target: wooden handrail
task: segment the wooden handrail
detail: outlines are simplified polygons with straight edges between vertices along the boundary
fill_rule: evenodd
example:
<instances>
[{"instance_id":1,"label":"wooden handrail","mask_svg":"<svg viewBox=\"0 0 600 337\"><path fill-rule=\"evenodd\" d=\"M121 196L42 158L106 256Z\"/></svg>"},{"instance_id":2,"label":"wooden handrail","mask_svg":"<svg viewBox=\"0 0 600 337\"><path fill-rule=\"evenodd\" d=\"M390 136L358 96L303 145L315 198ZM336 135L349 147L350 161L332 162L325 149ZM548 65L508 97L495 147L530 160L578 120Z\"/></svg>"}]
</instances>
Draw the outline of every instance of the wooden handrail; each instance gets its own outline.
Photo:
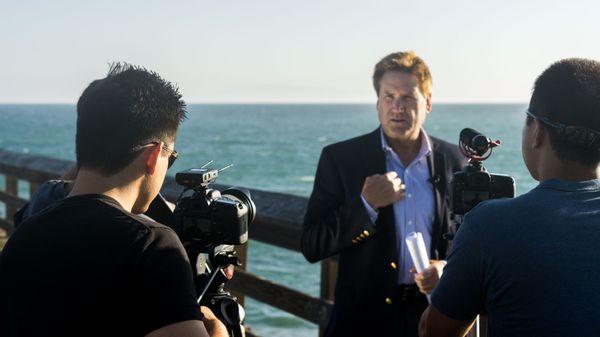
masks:
<instances>
[{"instance_id":1,"label":"wooden handrail","mask_svg":"<svg viewBox=\"0 0 600 337\"><path fill-rule=\"evenodd\" d=\"M321 329L325 326L331 312L337 265L333 260L322 261L321 297L317 298L258 276L241 269L236 272L236 276L229 284L230 288L237 293L246 295L319 325ZM250 238L265 243L297 252L300 252L300 238L303 218L307 203L307 198L280 193L249 189L258 210L256 218L250 229ZM75 164L70 161L29 154L22 154L0 149L0 173L12 181L23 180L30 182L31 190L48 179L55 179L69 170ZM17 197L17 190L0 192L0 202L5 203L8 215L13 213L27 201ZM161 192L167 199L174 202L183 188L175 183L174 178L167 176ZM13 221L11 217L0 221L0 226L5 228ZM223 189L229 186L216 184L216 188Z\"/></svg>"}]
</instances>

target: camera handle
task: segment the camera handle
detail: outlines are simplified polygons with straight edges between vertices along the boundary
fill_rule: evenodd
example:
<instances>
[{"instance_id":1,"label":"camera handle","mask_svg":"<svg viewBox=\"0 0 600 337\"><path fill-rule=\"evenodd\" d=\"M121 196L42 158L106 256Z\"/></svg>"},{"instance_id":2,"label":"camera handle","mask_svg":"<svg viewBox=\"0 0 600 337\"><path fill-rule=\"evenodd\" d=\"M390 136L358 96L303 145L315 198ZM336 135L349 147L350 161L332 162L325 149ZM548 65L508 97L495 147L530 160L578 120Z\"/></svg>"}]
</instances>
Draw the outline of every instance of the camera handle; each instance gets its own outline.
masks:
<instances>
[{"instance_id":1,"label":"camera handle","mask_svg":"<svg viewBox=\"0 0 600 337\"><path fill-rule=\"evenodd\" d=\"M232 252L224 252L215 256L213 262L214 264L213 269L198 295L197 303L201 304L200 303L203 297L212 284L215 278L222 268L226 267L228 265L240 266L241 264L238 257Z\"/></svg>"},{"instance_id":2,"label":"camera handle","mask_svg":"<svg viewBox=\"0 0 600 337\"><path fill-rule=\"evenodd\" d=\"M229 265L240 266L241 264L238 257L231 251L225 251L214 255L212 259L213 267L209 274L205 273L197 274L195 278L196 288L199 289L197 302L201 305L205 295L210 291L209 295L210 303L203 304L210 308L213 312L224 324L231 337L244 337L245 335L242 323L245 312L233 296L223 289L224 284L227 280L220 270Z\"/></svg>"}]
</instances>

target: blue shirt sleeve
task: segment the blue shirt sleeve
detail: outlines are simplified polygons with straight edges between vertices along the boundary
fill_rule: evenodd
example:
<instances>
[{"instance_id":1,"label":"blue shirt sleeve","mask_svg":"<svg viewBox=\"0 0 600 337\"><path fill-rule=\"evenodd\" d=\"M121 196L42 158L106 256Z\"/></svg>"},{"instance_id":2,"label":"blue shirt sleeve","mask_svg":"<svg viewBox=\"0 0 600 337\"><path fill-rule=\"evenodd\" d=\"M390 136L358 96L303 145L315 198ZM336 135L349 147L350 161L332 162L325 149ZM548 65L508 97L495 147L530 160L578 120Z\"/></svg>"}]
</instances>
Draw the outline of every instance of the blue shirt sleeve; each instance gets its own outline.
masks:
<instances>
[{"instance_id":1,"label":"blue shirt sleeve","mask_svg":"<svg viewBox=\"0 0 600 337\"><path fill-rule=\"evenodd\" d=\"M467 321L474 319L484 308L484 259L481 248L481 239L474 227L482 225L467 213L455 237L441 278L433 292L431 299L432 305L443 314L453 319Z\"/></svg>"},{"instance_id":2,"label":"blue shirt sleeve","mask_svg":"<svg viewBox=\"0 0 600 337\"><path fill-rule=\"evenodd\" d=\"M375 224L376 221L378 217L378 213L365 199L361 193L361 199L366 210L372 223Z\"/></svg>"}]
</instances>

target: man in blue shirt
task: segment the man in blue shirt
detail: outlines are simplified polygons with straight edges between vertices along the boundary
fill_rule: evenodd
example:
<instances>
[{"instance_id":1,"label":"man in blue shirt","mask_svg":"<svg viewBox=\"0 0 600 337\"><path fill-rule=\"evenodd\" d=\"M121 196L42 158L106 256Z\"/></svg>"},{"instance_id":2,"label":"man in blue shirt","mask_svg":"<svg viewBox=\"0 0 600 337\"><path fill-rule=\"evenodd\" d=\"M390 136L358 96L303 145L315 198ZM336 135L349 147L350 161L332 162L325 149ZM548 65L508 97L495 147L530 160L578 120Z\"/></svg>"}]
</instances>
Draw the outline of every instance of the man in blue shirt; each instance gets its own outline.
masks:
<instances>
[{"instance_id":1,"label":"man in blue shirt","mask_svg":"<svg viewBox=\"0 0 600 337\"><path fill-rule=\"evenodd\" d=\"M463 336L478 314L486 312L488 320L488 336L597 336L600 332L600 266L598 262L600 233L600 62L582 59L566 59L553 64L539 76L535 83L523 130L522 149L524 161L533 178L541 183L529 192L514 199L493 200L482 203L467 214L456 236L441 279L432 295L432 303L422 316L420 331L421 336Z\"/></svg>"},{"instance_id":2,"label":"man in blue shirt","mask_svg":"<svg viewBox=\"0 0 600 337\"><path fill-rule=\"evenodd\" d=\"M368 134L327 146L323 149L316 173L313 192L309 200L303 228L301 248L308 261L314 262L339 254L339 264L335 294L335 303L325 335L329 337L344 336L372 336L377 331L385 331L395 336L417 336L420 315L427 306L425 294L431 292L441 273L449 244L443 235L450 231L449 210L447 203L448 182L454 171L461 171L467 160L460 153L457 146L430 136L424 131L423 124L431 108L431 75L425 62L412 52L398 52L384 57L375 67L373 82L377 96L377 110L381 127ZM432 260L431 267L416 275L411 271L413 264L404 240L410 232L421 232Z\"/></svg>"}]
</instances>

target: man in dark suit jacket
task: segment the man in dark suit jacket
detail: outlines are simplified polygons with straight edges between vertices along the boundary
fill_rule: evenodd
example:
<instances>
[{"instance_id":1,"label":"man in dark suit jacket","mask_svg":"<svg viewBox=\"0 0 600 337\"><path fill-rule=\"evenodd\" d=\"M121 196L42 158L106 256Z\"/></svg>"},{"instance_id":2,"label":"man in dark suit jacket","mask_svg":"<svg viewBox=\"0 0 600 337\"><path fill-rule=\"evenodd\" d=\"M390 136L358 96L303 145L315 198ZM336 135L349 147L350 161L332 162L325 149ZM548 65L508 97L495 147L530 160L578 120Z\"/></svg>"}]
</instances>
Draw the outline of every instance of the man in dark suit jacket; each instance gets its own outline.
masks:
<instances>
[{"instance_id":1,"label":"man in dark suit jacket","mask_svg":"<svg viewBox=\"0 0 600 337\"><path fill-rule=\"evenodd\" d=\"M448 246L443 234L450 232L449 183L453 172L462 170L467 162L456 146L427 135L422 128L425 118L431 109L431 77L426 64L412 52L389 54L376 65L373 80L378 97L377 108L381 127L370 133L325 147L321 155L304 223L301 248L308 261L314 262L339 254L339 265L334 308L325 336L371 336L383 330L396 336L416 336L420 315L427 306L426 293L430 293L441 275ZM409 232L421 232L432 259L430 267L416 275L404 240Z\"/></svg>"}]
</instances>

